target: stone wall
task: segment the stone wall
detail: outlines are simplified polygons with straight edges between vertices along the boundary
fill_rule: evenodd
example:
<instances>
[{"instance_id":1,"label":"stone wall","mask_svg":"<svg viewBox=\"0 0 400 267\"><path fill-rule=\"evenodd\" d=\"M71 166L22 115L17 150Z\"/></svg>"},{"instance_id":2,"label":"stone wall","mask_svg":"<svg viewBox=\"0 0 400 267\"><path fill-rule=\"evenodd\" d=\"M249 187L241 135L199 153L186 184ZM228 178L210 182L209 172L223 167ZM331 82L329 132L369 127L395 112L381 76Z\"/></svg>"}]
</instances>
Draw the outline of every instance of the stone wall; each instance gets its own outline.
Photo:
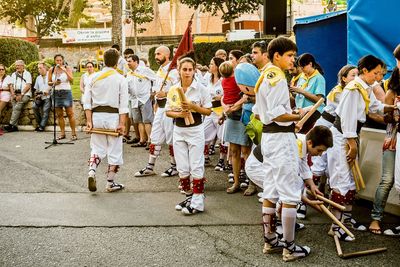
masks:
<instances>
[{"instance_id":1,"label":"stone wall","mask_svg":"<svg viewBox=\"0 0 400 267\"><path fill-rule=\"evenodd\" d=\"M31 99L25 106L19 118L18 125L31 125L37 128L37 124L32 107L33 102ZM79 100L73 100L74 113L77 127L86 125L86 121L85 116L83 109ZM12 111L11 101L2 112L0 115L0 123L5 125L9 123ZM53 113L54 112L50 111L49 119L47 125L53 125ZM65 121L67 126L69 126L69 122L66 113L64 112Z\"/></svg>"}]
</instances>

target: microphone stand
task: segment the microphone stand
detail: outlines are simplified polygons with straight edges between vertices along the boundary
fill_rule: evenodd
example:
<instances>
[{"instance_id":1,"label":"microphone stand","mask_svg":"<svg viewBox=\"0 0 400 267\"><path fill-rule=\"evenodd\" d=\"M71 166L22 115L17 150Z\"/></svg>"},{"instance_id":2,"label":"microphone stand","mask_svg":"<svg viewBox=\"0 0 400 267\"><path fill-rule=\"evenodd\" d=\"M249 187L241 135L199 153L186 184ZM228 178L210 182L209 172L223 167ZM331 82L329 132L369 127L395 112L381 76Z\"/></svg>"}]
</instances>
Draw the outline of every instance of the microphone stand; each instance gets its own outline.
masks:
<instances>
[{"instance_id":1,"label":"microphone stand","mask_svg":"<svg viewBox=\"0 0 400 267\"><path fill-rule=\"evenodd\" d=\"M53 141L51 142L45 142L45 144L50 144L43 149L47 149L53 146L61 145L64 144L68 144L72 145L74 144L72 140L70 141L64 142L60 142L57 140L56 133L56 120L55 101L56 96L55 91L55 87L56 85L54 81L51 89L52 91L52 102L53 120ZM53 70L54 72L54 69Z\"/></svg>"}]
</instances>

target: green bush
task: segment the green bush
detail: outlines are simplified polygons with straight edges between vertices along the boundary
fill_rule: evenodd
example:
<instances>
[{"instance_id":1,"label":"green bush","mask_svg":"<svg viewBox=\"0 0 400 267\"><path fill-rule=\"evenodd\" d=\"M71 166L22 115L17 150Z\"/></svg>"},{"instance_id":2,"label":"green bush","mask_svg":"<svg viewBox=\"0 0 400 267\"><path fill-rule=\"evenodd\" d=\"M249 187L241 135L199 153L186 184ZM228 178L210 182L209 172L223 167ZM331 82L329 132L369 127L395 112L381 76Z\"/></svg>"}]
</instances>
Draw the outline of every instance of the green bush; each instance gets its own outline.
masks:
<instances>
[{"instance_id":1,"label":"green bush","mask_svg":"<svg viewBox=\"0 0 400 267\"><path fill-rule=\"evenodd\" d=\"M227 51L227 53L232 50L240 50L245 53L251 53L251 47L253 43L257 41L261 41L261 39L251 39L249 40L245 40L226 42L201 43L194 44L194 49L196 62L202 65L209 65L210 60L214 57L215 53L218 49L223 49ZM155 52L156 47L153 47L149 50L148 57L151 69L155 70L159 67L154 58ZM177 45L168 47L173 51L173 47L177 47ZM270 40L264 40L268 43Z\"/></svg>"},{"instance_id":2,"label":"green bush","mask_svg":"<svg viewBox=\"0 0 400 267\"><path fill-rule=\"evenodd\" d=\"M39 53L38 49L36 45L29 42L18 39L10 38L0 38L0 63L4 64L4 65L8 66L12 65L15 61L20 59L24 61L26 65L34 61L39 60Z\"/></svg>"}]
</instances>

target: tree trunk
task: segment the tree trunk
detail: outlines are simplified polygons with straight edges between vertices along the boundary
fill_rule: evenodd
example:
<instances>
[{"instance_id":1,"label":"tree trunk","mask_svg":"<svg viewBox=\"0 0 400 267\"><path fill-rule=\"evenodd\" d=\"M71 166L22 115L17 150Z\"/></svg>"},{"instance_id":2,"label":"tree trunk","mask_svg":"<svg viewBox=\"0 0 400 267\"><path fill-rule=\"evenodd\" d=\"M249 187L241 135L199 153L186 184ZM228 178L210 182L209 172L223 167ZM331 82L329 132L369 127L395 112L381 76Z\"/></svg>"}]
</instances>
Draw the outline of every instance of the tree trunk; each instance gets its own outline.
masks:
<instances>
[{"instance_id":1,"label":"tree trunk","mask_svg":"<svg viewBox=\"0 0 400 267\"><path fill-rule=\"evenodd\" d=\"M235 29L235 23L234 19L232 19L229 21L230 25L230 31L234 31Z\"/></svg>"},{"instance_id":2,"label":"tree trunk","mask_svg":"<svg viewBox=\"0 0 400 267\"><path fill-rule=\"evenodd\" d=\"M171 33L172 35L176 35L177 17L178 8L179 0L170 0L170 15Z\"/></svg>"},{"instance_id":3,"label":"tree trunk","mask_svg":"<svg viewBox=\"0 0 400 267\"><path fill-rule=\"evenodd\" d=\"M158 27L159 33L161 35L163 35L164 32L163 31L161 22L160 17L159 7L158 4L158 0L152 0L152 2L154 13L154 17L153 21L154 21L156 27Z\"/></svg>"},{"instance_id":4,"label":"tree trunk","mask_svg":"<svg viewBox=\"0 0 400 267\"><path fill-rule=\"evenodd\" d=\"M133 24L134 30L134 39L135 53L137 56L138 52L138 43L137 28L137 24L134 20Z\"/></svg>"},{"instance_id":5,"label":"tree trunk","mask_svg":"<svg viewBox=\"0 0 400 267\"><path fill-rule=\"evenodd\" d=\"M112 6L111 12L112 14L112 43L114 44L118 44L121 48L122 44L122 5L121 0L111 0Z\"/></svg>"}]
</instances>

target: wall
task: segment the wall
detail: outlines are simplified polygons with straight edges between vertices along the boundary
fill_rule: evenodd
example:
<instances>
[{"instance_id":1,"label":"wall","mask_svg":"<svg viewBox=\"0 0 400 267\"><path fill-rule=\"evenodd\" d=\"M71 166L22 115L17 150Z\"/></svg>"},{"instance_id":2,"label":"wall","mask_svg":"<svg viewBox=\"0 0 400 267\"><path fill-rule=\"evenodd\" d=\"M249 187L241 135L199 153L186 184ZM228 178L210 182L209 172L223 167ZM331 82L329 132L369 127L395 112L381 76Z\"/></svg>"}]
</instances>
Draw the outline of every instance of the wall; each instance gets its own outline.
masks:
<instances>
[{"instance_id":1,"label":"wall","mask_svg":"<svg viewBox=\"0 0 400 267\"><path fill-rule=\"evenodd\" d=\"M21 113L20 118L17 125L33 125L35 128L37 125L36 121L32 107L33 102L31 99L25 106ZM79 100L74 100L73 106L74 108L74 113L77 127L86 125L85 115ZM12 111L11 101L8 106L3 110L0 116L0 124L5 125L9 123ZM48 125L53 125L53 114L51 110L48 121ZM64 111L64 116L66 119L66 124L68 127L69 121Z\"/></svg>"}]
</instances>

